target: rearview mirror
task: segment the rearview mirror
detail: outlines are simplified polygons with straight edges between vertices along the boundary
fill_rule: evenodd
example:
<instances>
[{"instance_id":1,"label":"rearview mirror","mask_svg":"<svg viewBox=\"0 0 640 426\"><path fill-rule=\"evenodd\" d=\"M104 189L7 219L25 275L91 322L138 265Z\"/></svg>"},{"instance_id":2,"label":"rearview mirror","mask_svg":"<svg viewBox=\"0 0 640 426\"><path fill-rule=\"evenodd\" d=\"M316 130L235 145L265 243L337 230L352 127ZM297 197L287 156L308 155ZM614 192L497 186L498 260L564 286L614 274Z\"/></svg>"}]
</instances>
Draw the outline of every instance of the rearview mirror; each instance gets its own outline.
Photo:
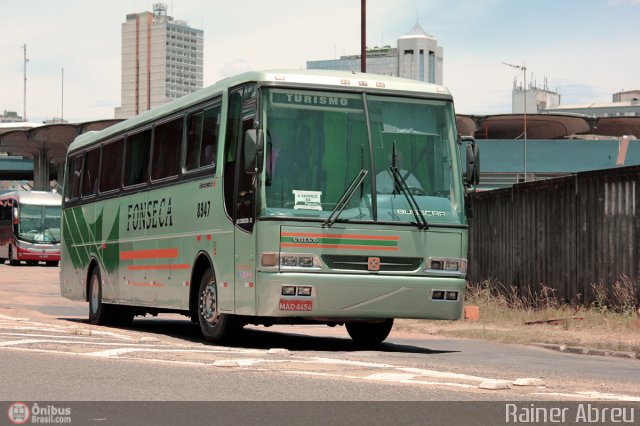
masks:
<instances>
[{"instance_id":1,"label":"rearview mirror","mask_svg":"<svg viewBox=\"0 0 640 426\"><path fill-rule=\"evenodd\" d=\"M250 129L246 131L244 139L244 158L245 172L248 174L254 174L262 172L264 152L263 134L261 130L254 129Z\"/></svg>"},{"instance_id":2,"label":"rearview mirror","mask_svg":"<svg viewBox=\"0 0 640 426\"><path fill-rule=\"evenodd\" d=\"M475 142L475 138L471 136L460 136L460 143L466 143L466 161L465 186L470 187L474 187L478 185L480 180L480 159L479 148Z\"/></svg>"}]
</instances>

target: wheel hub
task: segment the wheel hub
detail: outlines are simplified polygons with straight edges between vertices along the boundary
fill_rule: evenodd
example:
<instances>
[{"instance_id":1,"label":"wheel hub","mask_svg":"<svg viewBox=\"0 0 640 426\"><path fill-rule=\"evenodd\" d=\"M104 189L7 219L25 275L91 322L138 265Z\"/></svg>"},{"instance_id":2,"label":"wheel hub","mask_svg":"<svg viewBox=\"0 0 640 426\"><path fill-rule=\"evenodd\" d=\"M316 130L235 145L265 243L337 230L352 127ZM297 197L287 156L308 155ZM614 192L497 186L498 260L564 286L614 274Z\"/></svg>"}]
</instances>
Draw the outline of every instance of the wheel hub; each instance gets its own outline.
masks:
<instances>
[{"instance_id":1,"label":"wheel hub","mask_svg":"<svg viewBox=\"0 0 640 426\"><path fill-rule=\"evenodd\" d=\"M202 317L210 326L214 326L218 323L219 319L219 314L217 310L217 301L215 283L209 283L205 288L202 293L200 299L200 312Z\"/></svg>"}]
</instances>

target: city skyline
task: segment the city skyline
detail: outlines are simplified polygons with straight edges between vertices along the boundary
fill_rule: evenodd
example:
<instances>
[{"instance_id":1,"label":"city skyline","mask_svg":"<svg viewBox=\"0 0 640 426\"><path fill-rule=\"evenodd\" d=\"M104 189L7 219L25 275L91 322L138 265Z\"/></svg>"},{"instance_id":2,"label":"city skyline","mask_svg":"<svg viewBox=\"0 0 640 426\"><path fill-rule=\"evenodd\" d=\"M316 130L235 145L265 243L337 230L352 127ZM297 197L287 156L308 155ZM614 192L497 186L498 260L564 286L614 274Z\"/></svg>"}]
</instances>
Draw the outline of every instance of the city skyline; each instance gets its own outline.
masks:
<instances>
[{"instance_id":1,"label":"city skyline","mask_svg":"<svg viewBox=\"0 0 640 426\"><path fill-rule=\"evenodd\" d=\"M453 92L457 112L463 114L510 113L513 79L522 80L522 72L505 66L502 62L527 65L527 82L542 82L546 76L550 89L562 93L562 103L610 102L612 93L640 88L637 72L640 62L632 29L640 13L640 0L612 0L512 2L507 0L451 1L398 0L391 6L383 0L367 0L367 43L368 47L392 45L417 22L444 47L444 85ZM61 71L64 67L64 118L72 123L113 117L113 109L120 104L120 27L127 14L153 10L151 1L117 0L107 3L77 0L19 2L0 0L6 37L0 40L3 58L0 64L0 110L15 111L23 115L23 44L27 44L27 118L34 123L60 116L62 111ZM204 30L204 86L210 85L224 77L248 70L280 68L305 68L306 61L360 53L360 1L327 0L321 4L288 0L276 0L270 3L248 0L222 5L199 0L168 3L170 15Z\"/></svg>"}]
</instances>

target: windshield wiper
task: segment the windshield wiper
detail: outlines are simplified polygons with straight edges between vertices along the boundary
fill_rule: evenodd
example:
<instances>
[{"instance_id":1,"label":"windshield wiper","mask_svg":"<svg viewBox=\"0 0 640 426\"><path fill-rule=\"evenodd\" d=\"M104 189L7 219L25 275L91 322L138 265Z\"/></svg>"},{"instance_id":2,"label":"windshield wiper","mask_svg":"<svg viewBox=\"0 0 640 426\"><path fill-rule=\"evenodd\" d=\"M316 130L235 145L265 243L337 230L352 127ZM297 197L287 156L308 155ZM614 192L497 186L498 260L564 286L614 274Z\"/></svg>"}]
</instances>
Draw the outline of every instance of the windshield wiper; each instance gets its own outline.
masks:
<instances>
[{"instance_id":1,"label":"windshield wiper","mask_svg":"<svg viewBox=\"0 0 640 426\"><path fill-rule=\"evenodd\" d=\"M427 221L424 216L415 199L411 193L405 180L400 173L397 166L397 156L394 142L392 153L392 163L389 169L394 179L394 183L395 185L405 197L409 203L412 212L416 220L419 230L427 230L429 226Z\"/></svg>"},{"instance_id":2,"label":"windshield wiper","mask_svg":"<svg viewBox=\"0 0 640 426\"><path fill-rule=\"evenodd\" d=\"M355 193L358 187L363 181L366 176L367 176L368 172L367 170L361 169L349 186L343 194L338 202L327 219L323 222L323 226L331 227L349 202Z\"/></svg>"}]
</instances>

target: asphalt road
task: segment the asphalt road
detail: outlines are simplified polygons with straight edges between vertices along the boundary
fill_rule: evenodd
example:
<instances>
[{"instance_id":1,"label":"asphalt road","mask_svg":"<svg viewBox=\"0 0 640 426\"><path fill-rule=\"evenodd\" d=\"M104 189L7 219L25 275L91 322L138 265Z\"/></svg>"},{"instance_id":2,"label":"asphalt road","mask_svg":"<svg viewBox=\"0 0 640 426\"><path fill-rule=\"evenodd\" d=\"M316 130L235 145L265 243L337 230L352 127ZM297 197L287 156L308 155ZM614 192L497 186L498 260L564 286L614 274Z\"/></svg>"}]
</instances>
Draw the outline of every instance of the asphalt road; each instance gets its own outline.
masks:
<instances>
[{"instance_id":1,"label":"asphalt road","mask_svg":"<svg viewBox=\"0 0 640 426\"><path fill-rule=\"evenodd\" d=\"M231 347L206 344L197 327L184 317L174 315L137 319L130 328L109 328L92 326L86 322L87 303L70 302L58 295L58 268L0 265L0 365L4 366L0 386L0 400L107 401L501 401L633 401L640 402L640 362L636 360L559 353L533 347L500 344L475 340L451 339L393 330L388 341L373 350L359 348L348 337L343 327L301 326L247 327L239 341ZM515 386L514 381L521 378L543 379L545 386ZM488 385L506 385L504 389L494 390L483 389Z\"/></svg>"}]
</instances>

